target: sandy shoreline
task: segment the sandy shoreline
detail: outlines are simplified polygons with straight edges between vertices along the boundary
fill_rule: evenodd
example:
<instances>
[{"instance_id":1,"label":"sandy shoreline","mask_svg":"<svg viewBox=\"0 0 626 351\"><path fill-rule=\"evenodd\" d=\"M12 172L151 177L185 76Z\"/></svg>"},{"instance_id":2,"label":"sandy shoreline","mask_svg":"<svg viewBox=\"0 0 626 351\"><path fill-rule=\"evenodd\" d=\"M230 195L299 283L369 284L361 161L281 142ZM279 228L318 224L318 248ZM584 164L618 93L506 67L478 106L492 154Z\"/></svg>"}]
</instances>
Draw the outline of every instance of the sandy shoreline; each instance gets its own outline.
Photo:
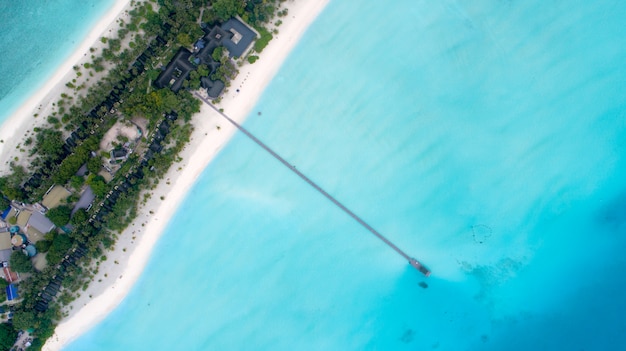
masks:
<instances>
[{"instance_id":1,"label":"sandy shoreline","mask_svg":"<svg viewBox=\"0 0 626 351\"><path fill-rule=\"evenodd\" d=\"M140 205L138 218L119 236L114 250L106 254L108 259L100 264L99 272L87 290L81 292L81 296L65 309L69 314L59 325L54 334L44 346L43 350L59 350L98 323L122 301L143 270L158 239L172 216L198 177L213 158L236 132L235 128L210 108L203 104L200 113L194 116L193 123L195 128L190 142L181 153L182 161L173 165L145 205ZM299 1L289 0L282 4L289 9L288 15L282 18L279 32L265 49L257 62L240 67L240 74L231 84L230 90L225 93L219 106L233 119L242 123L266 87L307 28L327 4L329 0L309 1ZM57 96L54 87L65 83L63 70L59 69L60 81L51 81L32 98L5 123L23 132L13 134L19 137L32 126L32 109ZM128 0L119 0L107 15L107 23L102 27L98 24L99 32L92 31L86 41L90 40L85 49L82 43L80 48L63 67L72 70L73 65L80 61L85 51L110 29L109 25L115 25L115 15L122 15L129 4ZM4 151L0 160L3 166L8 159ZM4 132L0 132L0 138L7 138Z\"/></svg>"}]
</instances>

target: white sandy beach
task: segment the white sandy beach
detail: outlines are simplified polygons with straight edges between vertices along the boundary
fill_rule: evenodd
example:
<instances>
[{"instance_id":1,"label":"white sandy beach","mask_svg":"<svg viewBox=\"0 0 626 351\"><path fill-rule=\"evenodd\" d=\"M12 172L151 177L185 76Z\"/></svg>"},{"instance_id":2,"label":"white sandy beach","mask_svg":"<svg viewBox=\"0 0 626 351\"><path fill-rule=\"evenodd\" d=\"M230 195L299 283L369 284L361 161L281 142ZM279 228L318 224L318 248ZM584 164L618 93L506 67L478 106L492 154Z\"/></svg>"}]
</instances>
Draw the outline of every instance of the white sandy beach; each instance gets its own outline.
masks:
<instances>
[{"instance_id":1,"label":"white sandy beach","mask_svg":"<svg viewBox=\"0 0 626 351\"><path fill-rule=\"evenodd\" d=\"M55 333L44 346L43 350L58 350L98 323L123 300L143 270L158 239L183 199L201 173L217 153L226 144L237 130L207 105L202 105L202 111L193 118L194 129L191 141L182 152L182 161L173 165L145 205L140 206L138 218L119 236L114 251L106 253L108 259L100 264L99 273L86 291L65 310L70 314L59 324ZM306 29L327 4L329 0L289 0L282 5L289 9L288 16L280 19L284 22L279 27L279 32L265 49L257 62L240 67L240 74L231 84L231 88L225 93L219 106L233 119L241 124ZM119 0L111 10L89 35L81 46L45 86L9 119L4 126L12 126L13 133L4 127L0 132L0 139L7 140L20 137L32 128L33 112L39 105L49 104L58 94L58 86L62 87L73 73L72 67L83 59L84 53L112 28L117 28L115 16L122 15L130 2L126 0ZM5 155L12 150L3 150L0 145L1 165L13 157Z\"/></svg>"}]
</instances>

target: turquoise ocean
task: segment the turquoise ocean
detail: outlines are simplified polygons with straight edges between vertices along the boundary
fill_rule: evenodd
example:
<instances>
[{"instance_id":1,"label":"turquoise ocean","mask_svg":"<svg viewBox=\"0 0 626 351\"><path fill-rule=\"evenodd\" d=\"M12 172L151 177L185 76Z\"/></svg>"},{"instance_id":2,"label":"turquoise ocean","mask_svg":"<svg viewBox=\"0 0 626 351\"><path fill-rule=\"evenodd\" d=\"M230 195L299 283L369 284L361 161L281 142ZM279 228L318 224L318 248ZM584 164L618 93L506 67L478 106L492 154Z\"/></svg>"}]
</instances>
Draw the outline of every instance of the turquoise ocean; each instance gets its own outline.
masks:
<instances>
[{"instance_id":1,"label":"turquoise ocean","mask_svg":"<svg viewBox=\"0 0 626 351\"><path fill-rule=\"evenodd\" d=\"M332 1L300 41L251 113L244 126L388 238L432 269L432 277L424 278L394 252L242 134L238 134L204 171L156 246L148 266L125 300L104 320L65 349L69 350L614 350L626 348L626 256L626 64L626 28L623 24L625 1L450 1L401 0L397 1Z\"/></svg>"},{"instance_id":2,"label":"turquoise ocean","mask_svg":"<svg viewBox=\"0 0 626 351\"><path fill-rule=\"evenodd\" d=\"M29 0L25 1L13 0L0 0L0 51L2 58L0 66L0 123L4 121L51 77L55 71L77 48L97 21L114 4L114 0Z\"/></svg>"}]
</instances>

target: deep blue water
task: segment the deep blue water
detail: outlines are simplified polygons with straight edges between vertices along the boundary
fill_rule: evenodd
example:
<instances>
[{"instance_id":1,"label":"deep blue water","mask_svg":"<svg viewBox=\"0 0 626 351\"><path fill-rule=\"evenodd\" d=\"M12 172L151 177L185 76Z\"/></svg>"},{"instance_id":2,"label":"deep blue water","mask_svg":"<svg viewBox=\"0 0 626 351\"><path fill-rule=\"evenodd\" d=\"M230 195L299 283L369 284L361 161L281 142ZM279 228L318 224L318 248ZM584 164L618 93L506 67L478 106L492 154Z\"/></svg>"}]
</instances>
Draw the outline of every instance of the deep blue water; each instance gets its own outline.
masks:
<instances>
[{"instance_id":1,"label":"deep blue water","mask_svg":"<svg viewBox=\"0 0 626 351\"><path fill-rule=\"evenodd\" d=\"M624 248L626 243L626 76L626 28L623 24L625 1L425 1L407 0L394 2L332 1L285 63L246 122L246 127L403 249L428 265L434 274L426 280L397 255L244 136L238 134L204 172L161 238L145 271L127 298L100 324L65 349L72 350L604 350L626 349L626 289Z\"/></svg>"},{"instance_id":2,"label":"deep blue water","mask_svg":"<svg viewBox=\"0 0 626 351\"><path fill-rule=\"evenodd\" d=\"M2 57L0 69L0 123L4 122L12 113L43 85L79 45L99 18L113 5L113 0L30 0L26 1L8 0L0 0L0 50Z\"/></svg>"}]
</instances>

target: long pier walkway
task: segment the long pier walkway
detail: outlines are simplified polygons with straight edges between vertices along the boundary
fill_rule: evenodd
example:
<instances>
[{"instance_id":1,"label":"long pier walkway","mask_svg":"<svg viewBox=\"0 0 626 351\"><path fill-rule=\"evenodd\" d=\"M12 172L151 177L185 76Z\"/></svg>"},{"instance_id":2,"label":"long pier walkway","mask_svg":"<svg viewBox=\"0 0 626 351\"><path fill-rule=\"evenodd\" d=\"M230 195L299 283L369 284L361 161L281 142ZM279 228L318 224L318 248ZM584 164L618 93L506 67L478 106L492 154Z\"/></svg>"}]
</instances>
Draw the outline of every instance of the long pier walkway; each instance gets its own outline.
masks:
<instances>
[{"instance_id":1,"label":"long pier walkway","mask_svg":"<svg viewBox=\"0 0 626 351\"><path fill-rule=\"evenodd\" d=\"M264 143L247 130L221 111L205 98L196 93L195 95L214 110L267 152L315 189L369 231L407 260L409 264L428 277L431 273L427 268L414 258L410 257L403 251L367 223L357 215L340 202L301 172L293 165L288 162Z\"/></svg>"}]
</instances>

